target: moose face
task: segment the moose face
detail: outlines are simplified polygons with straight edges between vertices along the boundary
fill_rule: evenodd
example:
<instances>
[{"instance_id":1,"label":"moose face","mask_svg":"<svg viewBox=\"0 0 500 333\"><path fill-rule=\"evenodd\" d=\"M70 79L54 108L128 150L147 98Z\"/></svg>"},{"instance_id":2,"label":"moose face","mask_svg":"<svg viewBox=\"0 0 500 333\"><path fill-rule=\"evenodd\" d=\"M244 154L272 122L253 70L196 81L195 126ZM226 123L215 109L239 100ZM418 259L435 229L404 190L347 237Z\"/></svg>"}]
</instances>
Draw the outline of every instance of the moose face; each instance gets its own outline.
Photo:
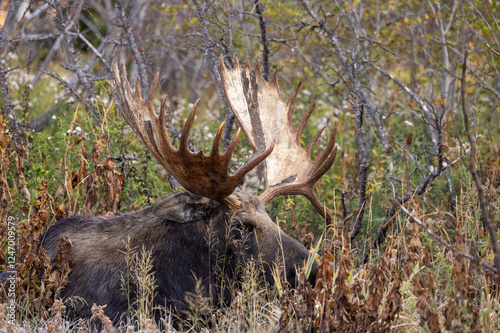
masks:
<instances>
[{"instance_id":1,"label":"moose face","mask_svg":"<svg viewBox=\"0 0 500 333\"><path fill-rule=\"evenodd\" d=\"M260 198L237 187L230 197L235 206L231 211L215 201L186 192L182 192L165 199L152 206L149 210L153 220L159 220L144 227L139 223L134 226L132 238L137 239L135 246L141 246L142 239L157 239L154 237L165 237L163 241L158 240L153 243L163 244L158 251L169 252L162 256L169 265L178 267L181 256L187 268L184 273L168 277L169 282L178 279L181 284L185 282L192 271L199 278L206 279L206 275L216 271L215 267L208 267L208 262L225 268L230 275L237 271L250 260L255 260L262 269L263 276L270 284L274 283L273 272L279 272L282 278L286 278L291 285L295 285L296 271L309 261L309 251L299 242L282 231L276 223L271 220ZM313 267L310 277L312 283L315 279L316 263L312 263ZM143 219L144 214L136 213Z\"/></svg>"}]
</instances>

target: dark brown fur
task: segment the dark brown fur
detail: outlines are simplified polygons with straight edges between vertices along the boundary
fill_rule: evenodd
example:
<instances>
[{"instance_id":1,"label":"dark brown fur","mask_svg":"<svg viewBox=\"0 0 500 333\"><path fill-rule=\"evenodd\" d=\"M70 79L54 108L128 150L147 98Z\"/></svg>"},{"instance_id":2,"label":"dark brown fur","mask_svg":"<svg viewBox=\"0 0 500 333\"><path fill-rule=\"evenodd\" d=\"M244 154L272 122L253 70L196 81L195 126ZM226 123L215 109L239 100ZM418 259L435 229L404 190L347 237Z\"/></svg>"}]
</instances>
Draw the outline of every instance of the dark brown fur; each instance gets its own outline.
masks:
<instances>
[{"instance_id":1,"label":"dark brown fur","mask_svg":"<svg viewBox=\"0 0 500 333\"><path fill-rule=\"evenodd\" d=\"M235 215L231 216L215 201L186 192L176 194L139 211L115 217L75 216L58 221L41 239L41 246L46 249L51 260L55 260L59 239L65 236L71 238L73 245L70 253L72 270L69 276L69 282L60 295L65 299L75 296L82 297L87 302L80 302L69 311L73 317L91 317L90 309L93 304L106 305L105 312L116 323L128 309L127 297L121 287L121 274L127 271L125 259L125 245L129 241L132 248L145 247L152 252L157 289L154 304L172 310L182 316L186 310L185 298L188 293L195 292L197 281L201 281L202 296L211 296L212 304L228 303L231 293L228 288L221 288L239 280L238 272L243 264L252 258L261 260L265 279L272 283L271 269L275 263L281 266L285 265L284 271L289 282L294 285L296 267L301 267L310 255L305 247L279 229L266 212L264 206L257 197L237 189L234 193L238 198L240 207ZM310 280L314 281L317 269L315 264Z\"/></svg>"}]
</instances>

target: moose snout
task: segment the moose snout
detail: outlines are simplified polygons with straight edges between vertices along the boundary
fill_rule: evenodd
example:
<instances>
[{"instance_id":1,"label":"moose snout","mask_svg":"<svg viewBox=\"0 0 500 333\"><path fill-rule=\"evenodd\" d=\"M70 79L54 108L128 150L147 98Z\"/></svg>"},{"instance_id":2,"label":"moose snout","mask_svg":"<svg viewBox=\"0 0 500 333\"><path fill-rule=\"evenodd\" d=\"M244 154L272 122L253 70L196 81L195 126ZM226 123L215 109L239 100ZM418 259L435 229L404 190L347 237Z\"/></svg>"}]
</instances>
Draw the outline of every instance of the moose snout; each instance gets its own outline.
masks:
<instances>
[{"instance_id":1,"label":"moose snout","mask_svg":"<svg viewBox=\"0 0 500 333\"><path fill-rule=\"evenodd\" d=\"M306 266L308 262L309 257L305 257L307 258L302 262L300 266L288 267L286 274L286 279L289 284L295 288L299 285L299 278L300 270L304 269L304 273L308 272L308 267ZM309 274L307 279L313 288L315 285L316 278L318 271L318 264L316 260L314 260Z\"/></svg>"},{"instance_id":2,"label":"moose snout","mask_svg":"<svg viewBox=\"0 0 500 333\"><path fill-rule=\"evenodd\" d=\"M318 273L318 262L315 260L314 260L312 268L308 278L308 280L310 283L313 288L315 285L316 277Z\"/></svg>"}]
</instances>

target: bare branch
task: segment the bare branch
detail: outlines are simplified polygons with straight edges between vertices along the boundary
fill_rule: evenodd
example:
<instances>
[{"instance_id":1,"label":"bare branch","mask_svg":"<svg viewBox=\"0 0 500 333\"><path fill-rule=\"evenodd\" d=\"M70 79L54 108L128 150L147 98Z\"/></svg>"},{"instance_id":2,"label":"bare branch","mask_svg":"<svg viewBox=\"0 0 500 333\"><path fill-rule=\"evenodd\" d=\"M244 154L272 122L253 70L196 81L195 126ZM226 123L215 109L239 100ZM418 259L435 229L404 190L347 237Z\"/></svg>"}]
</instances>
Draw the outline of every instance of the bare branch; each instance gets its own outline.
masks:
<instances>
[{"instance_id":1,"label":"bare branch","mask_svg":"<svg viewBox=\"0 0 500 333\"><path fill-rule=\"evenodd\" d=\"M18 120L15 115L14 109L11 100L8 85L5 73L2 62L0 62L0 89L2 96L5 112L6 117L8 120L13 136L16 147L22 146L24 143L24 134L21 129L20 124Z\"/></svg>"},{"instance_id":2,"label":"bare branch","mask_svg":"<svg viewBox=\"0 0 500 333\"><path fill-rule=\"evenodd\" d=\"M223 139L222 137L223 148L226 149L229 145L231 137L231 133L235 118L225 95L219 71L218 70L218 63L219 55L213 49L220 43L213 39L209 31L209 24L214 23L205 17L208 7L207 3L204 1L202 6L199 0L194 0L196 13L202 28L202 35L199 37L203 37L205 50L204 51L210 66L210 68L219 88L219 95L224 104L226 116ZM232 46L232 40L231 33L232 27L229 25L227 33L230 37L229 43L223 48L224 52L224 58L228 61L231 69L233 65L230 54Z\"/></svg>"},{"instance_id":3,"label":"bare branch","mask_svg":"<svg viewBox=\"0 0 500 333\"><path fill-rule=\"evenodd\" d=\"M262 73L265 80L269 80L269 73L270 69L269 58L270 52L268 42L266 27L266 23L265 19L263 15L263 11L260 5L260 0L254 0L255 8L259 22L259 26L261 34L261 43L263 47L262 54L262 59L263 69Z\"/></svg>"},{"instance_id":4,"label":"bare branch","mask_svg":"<svg viewBox=\"0 0 500 333\"><path fill-rule=\"evenodd\" d=\"M59 1L52 1L48 2L55 10L58 23L59 23L60 29L64 37L65 44L68 49L69 56L73 64L74 68L79 80L83 85L87 94L87 98L90 102L94 99L95 95L92 82L88 81L86 73L82 67L79 59L74 48L73 41L69 34L67 32L72 23L68 27L67 24L68 17L64 15L59 3ZM100 117L98 111L92 102L85 104L91 111L93 117L96 122L100 122Z\"/></svg>"},{"instance_id":5,"label":"bare branch","mask_svg":"<svg viewBox=\"0 0 500 333\"><path fill-rule=\"evenodd\" d=\"M357 140L360 159L359 170L359 204L358 213L351 234L351 240L355 240L361 231L362 223L366 206L367 195L366 191L369 165L365 143L365 138L362 127L363 127L365 108L367 108L368 112L374 121L384 149L389 147L388 141L385 133L382 128L377 109L372 102L367 93L368 89L362 85L358 78L359 70L359 65L357 62L359 55L358 45L360 36L360 25L359 18L356 13L352 10L352 25L354 41L350 57L352 62L344 55L344 51L341 47L337 38L328 25L325 19L321 19L315 14L304 0L300 1L307 12L314 20L325 34L328 41L332 46L344 69L352 85L349 89L354 99L354 104Z\"/></svg>"},{"instance_id":6,"label":"bare branch","mask_svg":"<svg viewBox=\"0 0 500 333\"><path fill-rule=\"evenodd\" d=\"M466 94L465 89L466 81L467 59L468 53L467 46L467 40L465 37L464 44L464 52L461 82L461 103L464 120L465 129L470 145L471 150L470 157L469 170L473 178L476 188L480 205L482 218L485 229L487 229L490 236L490 240L494 255L494 260L497 272L500 278L500 254L498 244L496 237L496 231L491 222L488 210L488 206L485 200L483 188L477 172L475 161L476 161L476 141L471 135L469 118L466 106Z\"/></svg>"},{"instance_id":7,"label":"bare branch","mask_svg":"<svg viewBox=\"0 0 500 333\"><path fill-rule=\"evenodd\" d=\"M138 67L139 72L141 87L143 98L146 98L147 94L149 90L149 81L146 66L141 52L138 50L132 30L130 25L129 18L126 14L121 0L116 0L116 7L119 12L120 18L122 22L122 27L125 33L128 45L133 55Z\"/></svg>"},{"instance_id":8,"label":"bare branch","mask_svg":"<svg viewBox=\"0 0 500 333\"><path fill-rule=\"evenodd\" d=\"M36 83L37 83L44 71L52 60L55 54L59 51L63 37L63 34L59 34L58 38L57 38L49 52L45 58L37 73L31 82L31 87L34 87ZM72 26L73 22L71 22Z\"/></svg>"},{"instance_id":9,"label":"bare branch","mask_svg":"<svg viewBox=\"0 0 500 333\"><path fill-rule=\"evenodd\" d=\"M498 269L486 263L481 264L481 260L477 257L472 255L460 252L455 249L455 247L450 244L437 235L420 220L416 217L397 201L392 199L393 204L403 211L404 213L408 215L410 221L416 224L425 230L431 237L450 250L451 250L454 256L461 256L470 260L474 262L475 264L483 266L488 269L498 274Z\"/></svg>"}]
</instances>

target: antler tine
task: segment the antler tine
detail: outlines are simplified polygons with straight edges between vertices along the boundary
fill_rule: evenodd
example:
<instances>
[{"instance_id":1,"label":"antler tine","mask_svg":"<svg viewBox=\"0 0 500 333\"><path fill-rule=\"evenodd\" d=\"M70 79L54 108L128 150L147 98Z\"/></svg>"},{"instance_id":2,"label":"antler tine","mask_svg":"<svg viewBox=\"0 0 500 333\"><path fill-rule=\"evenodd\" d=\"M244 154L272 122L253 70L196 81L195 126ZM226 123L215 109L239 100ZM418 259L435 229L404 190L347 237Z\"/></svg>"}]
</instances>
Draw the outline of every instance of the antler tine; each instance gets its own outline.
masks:
<instances>
[{"instance_id":1,"label":"antler tine","mask_svg":"<svg viewBox=\"0 0 500 333\"><path fill-rule=\"evenodd\" d=\"M220 141L222 137L222 134L225 123L223 122L219 127L213 142L212 149L210 155L215 155L219 154L219 147Z\"/></svg>"},{"instance_id":2,"label":"antler tine","mask_svg":"<svg viewBox=\"0 0 500 333\"><path fill-rule=\"evenodd\" d=\"M301 82L299 82L299 83L296 87L291 99L288 103L288 110L287 114L288 124L291 128L292 125L293 113L294 113L296 97L297 97L299 89L301 85Z\"/></svg>"},{"instance_id":3,"label":"antler tine","mask_svg":"<svg viewBox=\"0 0 500 333\"><path fill-rule=\"evenodd\" d=\"M314 192L310 193L308 192L304 192L304 196L308 199L319 214L325 219L325 223L328 227L332 222L332 216L330 211L318 198Z\"/></svg>"},{"instance_id":4,"label":"antler tine","mask_svg":"<svg viewBox=\"0 0 500 333\"><path fill-rule=\"evenodd\" d=\"M278 89L278 94L279 92L278 79L279 69L276 69L273 75L273 77L270 82L274 86Z\"/></svg>"},{"instance_id":5,"label":"antler tine","mask_svg":"<svg viewBox=\"0 0 500 333\"><path fill-rule=\"evenodd\" d=\"M134 98L142 97L141 80L140 76L138 74L135 87L135 91Z\"/></svg>"},{"instance_id":6,"label":"antler tine","mask_svg":"<svg viewBox=\"0 0 500 333\"><path fill-rule=\"evenodd\" d=\"M317 97L313 99L312 103L303 117L297 128L293 128L292 121L296 100L301 83L296 87L290 101L286 102L282 99L277 81L277 71L270 82L264 80L258 62L253 70L247 65L243 70L238 65L232 70L228 70L221 59L219 68L225 93L237 120L251 145L260 149L272 146L276 147L273 153L266 159L265 172L266 191L260 197L264 203L279 195L292 194L301 194L308 198L316 209L329 223L331 219L331 213L319 200L314 192L314 186L321 176L329 170L334 162L337 149L335 145L336 125L333 131L326 148L312 161L310 157L312 149L325 128L320 129L305 149L300 143L302 134L308 120L313 112Z\"/></svg>"},{"instance_id":7,"label":"antler tine","mask_svg":"<svg viewBox=\"0 0 500 333\"><path fill-rule=\"evenodd\" d=\"M263 151L257 153L249 160L242 166L238 170L235 175L242 174L241 179L247 173L254 168L271 154L275 147L276 142L274 140L270 147Z\"/></svg>"},{"instance_id":8,"label":"antler tine","mask_svg":"<svg viewBox=\"0 0 500 333\"><path fill-rule=\"evenodd\" d=\"M239 129L238 129L232 141L225 152L222 157L229 163L229 160L239 140L239 138L241 130Z\"/></svg>"},{"instance_id":9,"label":"antler tine","mask_svg":"<svg viewBox=\"0 0 500 333\"><path fill-rule=\"evenodd\" d=\"M338 145L337 147L336 145L332 152L328 157L326 161L319 166L313 173L309 181L309 182L313 184L317 182L331 167L336 159L337 149Z\"/></svg>"},{"instance_id":10,"label":"antler tine","mask_svg":"<svg viewBox=\"0 0 500 333\"><path fill-rule=\"evenodd\" d=\"M327 146L323 152L318 156L317 156L313 162L314 163L314 167L311 172L314 172L322 165L324 160L328 157L336 146L335 144L336 140L337 127L337 123L335 123L334 128L331 135L328 143ZM325 172L327 171L326 169Z\"/></svg>"},{"instance_id":11,"label":"antler tine","mask_svg":"<svg viewBox=\"0 0 500 333\"><path fill-rule=\"evenodd\" d=\"M332 166L335 160L338 146L335 145L337 129L337 124L336 122L328 144L322 153L314 159L313 163L314 165L310 170L310 174L307 180L301 184L286 184L281 186L277 186L267 189L264 193L260 195L261 199L264 203L267 203L275 197L282 195L298 194L303 195L311 202L319 214L323 215L328 225L331 221L331 213L319 200L314 192L313 188L315 184ZM323 127L315 137L317 137L324 129Z\"/></svg>"},{"instance_id":12,"label":"antler tine","mask_svg":"<svg viewBox=\"0 0 500 333\"><path fill-rule=\"evenodd\" d=\"M161 153L154 136L154 131L150 120L146 120L145 122L144 120L144 125L147 135L150 144L147 146L150 146L149 149L152 154L158 159L161 159Z\"/></svg>"},{"instance_id":13,"label":"antler tine","mask_svg":"<svg viewBox=\"0 0 500 333\"><path fill-rule=\"evenodd\" d=\"M156 117L156 114L154 108L154 100L156 92L158 82L159 78L159 72L156 72L156 73L147 97L145 101L148 103L148 109L150 112L151 118Z\"/></svg>"},{"instance_id":14,"label":"antler tine","mask_svg":"<svg viewBox=\"0 0 500 333\"><path fill-rule=\"evenodd\" d=\"M188 140L189 132L194 122L194 120L198 106L200 102L200 99L198 99L193 106L189 116L188 117L185 123L182 131L179 146L179 151L184 154L189 152L188 144Z\"/></svg>"},{"instance_id":15,"label":"antler tine","mask_svg":"<svg viewBox=\"0 0 500 333\"><path fill-rule=\"evenodd\" d=\"M332 217L331 213L327 207L318 199L313 189L314 184L321 176L314 180L313 177L304 184L287 184L282 186L278 186L272 187L268 189L258 197L266 204L274 198L278 196L285 195L303 195L308 199L319 214L324 217L327 225L331 224ZM331 167L335 158L333 155L333 160L328 159L331 163L325 164L325 166L329 165Z\"/></svg>"},{"instance_id":16,"label":"antler tine","mask_svg":"<svg viewBox=\"0 0 500 333\"><path fill-rule=\"evenodd\" d=\"M154 98L159 75L157 74L145 100L142 98L139 79L134 94L126 77L125 65L119 72L117 65L113 63L114 82L113 91L114 99L121 115L138 135L146 147L167 170L175 178L189 191L195 194L216 200L222 204L226 209L231 210L238 207L238 201L236 197L231 195L246 173L255 167L272 152L274 145L266 150L260 151L233 175L228 174L228 168L232 154L238 141L239 131L225 153L221 155L218 151L223 129L223 123L219 128L213 143L211 153L207 156L201 151L194 153L188 149L188 136L193 123L200 100L196 101L183 128L179 145L179 149L175 149L172 145L167 132L166 123L166 97L162 101L159 116L155 113Z\"/></svg>"},{"instance_id":17,"label":"antler tine","mask_svg":"<svg viewBox=\"0 0 500 333\"><path fill-rule=\"evenodd\" d=\"M297 128L297 132L296 141L297 144L300 144L301 137L304 129L305 129L306 124L310 117L315 107L317 99L317 95L316 94L312 102L312 103L307 111L304 115L302 119ZM316 142L315 140L314 143Z\"/></svg>"},{"instance_id":18,"label":"antler tine","mask_svg":"<svg viewBox=\"0 0 500 333\"><path fill-rule=\"evenodd\" d=\"M114 79L119 88L121 88L116 91L120 94L120 96L119 100L115 100L115 103L121 103L125 102L126 99L124 95L128 93L130 94L130 87L126 87L124 80L127 80L126 79L123 75L123 68L121 73L116 64L117 63L113 63L113 67ZM129 113L123 112L121 107L119 107L120 112L121 116L125 119L127 123L131 123L130 115Z\"/></svg>"},{"instance_id":19,"label":"antler tine","mask_svg":"<svg viewBox=\"0 0 500 333\"><path fill-rule=\"evenodd\" d=\"M113 68L115 80L118 84L119 89L114 88L114 92L118 99L120 114L139 136L146 146L157 159L161 157L158 146L153 134L157 127L158 118L154 110L154 95L158 78L158 72L151 88L148 93L148 97L145 101L143 100L140 85L140 77L138 76L134 93L133 93L126 75L126 69L123 63L121 73L113 62ZM137 107L137 102L141 102L142 108ZM145 108L148 114L139 111Z\"/></svg>"},{"instance_id":20,"label":"antler tine","mask_svg":"<svg viewBox=\"0 0 500 333\"><path fill-rule=\"evenodd\" d=\"M171 153L175 152L175 148L172 145L168 135L167 128L166 126L160 126L161 130L161 136L162 140L165 144L164 148L168 150ZM166 105L167 100L167 96L165 96L162 101L160 109L159 124L166 124L166 110L168 110L168 108Z\"/></svg>"},{"instance_id":21,"label":"antler tine","mask_svg":"<svg viewBox=\"0 0 500 333\"><path fill-rule=\"evenodd\" d=\"M310 156L313 147L323 132L326 127L327 126L323 126L316 134L311 140L305 149L309 155Z\"/></svg>"}]
</instances>

